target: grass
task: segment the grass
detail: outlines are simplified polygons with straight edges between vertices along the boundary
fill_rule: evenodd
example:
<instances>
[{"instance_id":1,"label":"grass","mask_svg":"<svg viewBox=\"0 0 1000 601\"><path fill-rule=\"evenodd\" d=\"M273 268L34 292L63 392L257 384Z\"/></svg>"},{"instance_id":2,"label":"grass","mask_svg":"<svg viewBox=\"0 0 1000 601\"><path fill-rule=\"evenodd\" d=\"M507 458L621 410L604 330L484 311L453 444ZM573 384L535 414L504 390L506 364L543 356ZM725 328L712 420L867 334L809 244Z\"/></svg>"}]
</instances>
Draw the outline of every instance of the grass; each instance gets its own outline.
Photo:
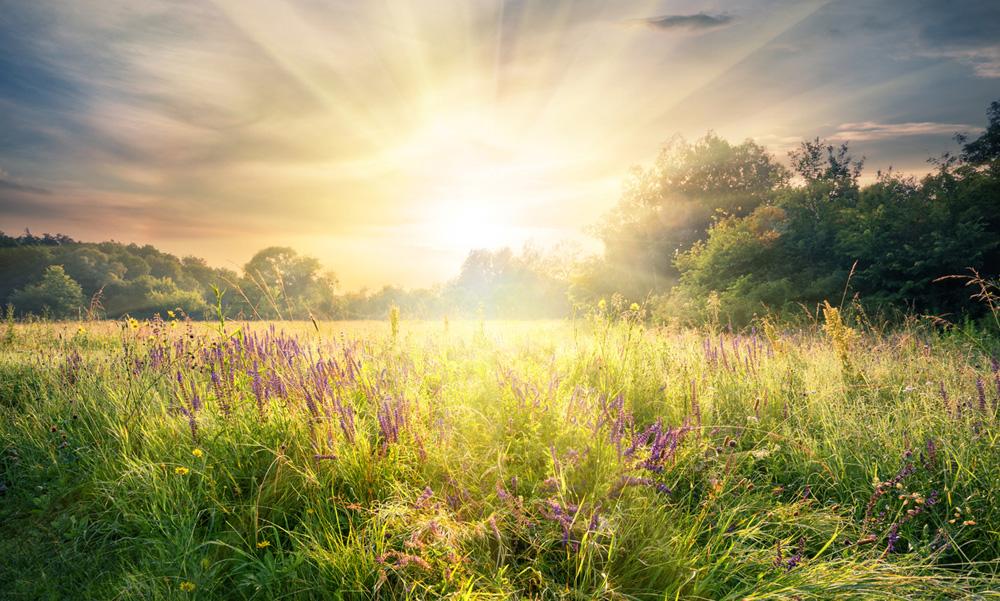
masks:
<instances>
[{"instance_id":1,"label":"grass","mask_svg":"<svg viewBox=\"0 0 1000 601\"><path fill-rule=\"evenodd\" d=\"M611 599L996 599L1000 564L1000 447L997 428L1000 376L981 347L917 327L879 335L832 327L741 335L646 329L629 314L624 319L569 322L455 322L212 324L186 322L18 324L3 342L0 371L0 599L279 599L464 598Z\"/></svg>"}]
</instances>

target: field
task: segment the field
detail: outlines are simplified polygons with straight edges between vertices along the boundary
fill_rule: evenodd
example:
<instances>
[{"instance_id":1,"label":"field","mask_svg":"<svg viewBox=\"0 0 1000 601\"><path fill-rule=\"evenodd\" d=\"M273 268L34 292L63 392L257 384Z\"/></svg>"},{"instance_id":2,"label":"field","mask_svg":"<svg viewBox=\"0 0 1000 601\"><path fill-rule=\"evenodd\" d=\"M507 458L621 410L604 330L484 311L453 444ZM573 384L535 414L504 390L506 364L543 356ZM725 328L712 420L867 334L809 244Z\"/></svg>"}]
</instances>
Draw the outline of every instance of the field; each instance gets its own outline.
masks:
<instances>
[{"instance_id":1,"label":"field","mask_svg":"<svg viewBox=\"0 0 1000 601\"><path fill-rule=\"evenodd\" d=\"M766 324L744 334L649 329L633 315L562 322L209 323L180 321L11 324L3 337L0 380L0 599L364 599L373 598L700 599L888 599L997 598L1000 587L1000 441L997 427L1000 380L997 364L978 341L913 325L890 332L849 328L834 310L825 322L789 331Z\"/></svg>"}]
</instances>

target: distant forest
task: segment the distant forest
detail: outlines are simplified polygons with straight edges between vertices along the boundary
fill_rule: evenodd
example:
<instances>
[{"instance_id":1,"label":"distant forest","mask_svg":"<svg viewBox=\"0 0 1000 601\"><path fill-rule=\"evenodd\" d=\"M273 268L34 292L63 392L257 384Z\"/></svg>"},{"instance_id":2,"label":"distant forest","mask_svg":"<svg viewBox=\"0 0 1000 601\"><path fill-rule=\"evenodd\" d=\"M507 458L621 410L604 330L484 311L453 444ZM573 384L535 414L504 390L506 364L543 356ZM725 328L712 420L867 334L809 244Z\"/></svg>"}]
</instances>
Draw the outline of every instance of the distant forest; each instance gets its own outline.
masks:
<instances>
[{"instance_id":1,"label":"distant forest","mask_svg":"<svg viewBox=\"0 0 1000 601\"><path fill-rule=\"evenodd\" d=\"M405 317L475 316L513 318L558 317L605 300L620 308L637 301L656 319L692 324L712 320L743 326L761 314L800 314L824 300L854 299L867 310L899 315L910 313L977 317L990 307L970 297L979 290L964 280L945 276L978 274L987 286L1000 278L1000 101L988 108L988 127L976 138L955 134L961 151L930 159L934 171L920 179L886 171L865 186L860 183L864 159L852 157L848 144L833 145L818 139L803 142L785 165L753 140L733 144L711 133L693 142L676 137L665 146L651 167L633 171L617 207L594 227L606 250L600 257L565 257L533 250L473 250L454 279L436 287L413 290L388 287L376 291L342 292L335 275L323 269L319 261L283 247L264 248L238 272L212 267L197 257L179 258L148 245L79 242L63 235L0 235L0 296L18 315L42 315L56 318L146 316L180 311L194 318L211 317L220 307L227 317L270 319L355 319L384 317L390 306L398 306Z\"/></svg>"}]
</instances>

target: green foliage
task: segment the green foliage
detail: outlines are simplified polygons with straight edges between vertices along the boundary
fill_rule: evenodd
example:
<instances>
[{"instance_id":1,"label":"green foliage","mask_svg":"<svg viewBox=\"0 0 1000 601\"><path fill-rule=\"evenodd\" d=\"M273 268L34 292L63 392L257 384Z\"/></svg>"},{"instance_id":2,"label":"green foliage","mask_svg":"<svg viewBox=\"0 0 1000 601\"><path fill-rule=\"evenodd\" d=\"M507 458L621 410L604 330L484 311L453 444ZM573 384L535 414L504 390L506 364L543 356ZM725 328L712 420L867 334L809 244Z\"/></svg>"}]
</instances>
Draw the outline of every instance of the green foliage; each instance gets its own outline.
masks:
<instances>
[{"instance_id":1,"label":"green foliage","mask_svg":"<svg viewBox=\"0 0 1000 601\"><path fill-rule=\"evenodd\" d=\"M50 265L62 265L67 275L80 284L84 304L90 297L100 302L92 307L97 309L95 316L119 317L125 314L144 316L179 308L195 317L201 317L212 297L211 286L237 280L236 274L228 270L208 267L203 260L189 257L182 260L149 246L108 242L94 244L77 242L64 236L36 236L27 234L14 238L0 234L0 297L11 300L13 292L38 281ZM14 303L19 312L41 314L40 307Z\"/></svg>"},{"instance_id":2,"label":"green foliage","mask_svg":"<svg viewBox=\"0 0 1000 601\"><path fill-rule=\"evenodd\" d=\"M244 267L244 277L240 285L247 305L245 313L260 318L308 319L314 312L324 315L330 315L336 305L334 297L337 280L333 273L323 272L317 259L298 255L293 249L284 247L272 247L259 251Z\"/></svg>"},{"instance_id":3,"label":"green foliage","mask_svg":"<svg viewBox=\"0 0 1000 601\"><path fill-rule=\"evenodd\" d=\"M189 315L201 316L206 310L208 306L200 292L195 290L181 290L170 277L155 277L151 275L143 275L134 279L122 282L117 282L103 289L105 296L104 307L108 314L113 316L126 315L137 317L150 317L156 314L165 315L166 311L178 309Z\"/></svg>"},{"instance_id":4,"label":"green foliage","mask_svg":"<svg viewBox=\"0 0 1000 601\"><path fill-rule=\"evenodd\" d=\"M862 163L852 159L845 144L835 148L818 140L804 143L799 151L792 153L793 165L806 184L785 190L747 216L725 216L709 228L706 239L674 259L682 278L659 312L677 320L697 321L704 320L703 301L711 292L720 296L726 321L743 326L757 316L773 311L787 313L802 305L811 311L824 300L856 295L867 310L886 312L907 310L922 313L983 315L987 307L974 301L960 281L941 278L974 270L987 280L1000 275L1000 173L993 167L953 161L941 162L941 169L920 181L882 172L874 183L861 187L858 183ZM979 157L980 142L1000 126L999 115L991 115L991 127L983 137L966 145L964 156Z\"/></svg>"},{"instance_id":5,"label":"green foliage","mask_svg":"<svg viewBox=\"0 0 1000 601\"><path fill-rule=\"evenodd\" d=\"M677 137L670 141L650 169L633 171L618 206L601 225L598 232L606 247L605 261L583 266L573 290L575 300L592 300L618 291L631 298L642 298L650 290L663 290L675 282L678 274L672 260L676 253L685 251L702 238L717 214L746 215L786 186L790 174L763 148L750 140L735 146L711 133L693 143Z\"/></svg>"},{"instance_id":6,"label":"green foliage","mask_svg":"<svg viewBox=\"0 0 1000 601\"><path fill-rule=\"evenodd\" d=\"M722 295L728 316L739 324L747 324L753 314L785 309L799 302L812 306L826 299L840 299L847 285L869 308L910 307L922 312L977 311L966 290L954 283L934 281L943 276L967 272L967 268L984 269L993 276L997 268L986 261L999 243L978 217L964 220L957 214L962 208L940 198L929 200L914 183L888 176L860 191L856 199L848 202L841 197L828 197L822 204L814 205L812 200L830 190L824 186L795 191L780 199L775 206L762 207L746 218L725 218L710 229L708 239L676 259L682 274L681 286L674 293L679 298L704 298L712 290Z\"/></svg>"},{"instance_id":7,"label":"green foliage","mask_svg":"<svg viewBox=\"0 0 1000 601\"><path fill-rule=\"evenodd\" d=\"M0 235L0 298L9 298L15 290L36 282L49 265L62 261L68 275L80 283L84 299L92 298L90 317L148 317L178 309L193 319L217 319L220 307L224 316L260 319L382 319L392 304L400 307L410 316L428 318L449 314L472 316L482 309L485 316L530 318L566 316L570 307L566 292L571 257L543 253L529 246L517 254L508 249L470 251L457 277L446 284L411 291L389 285L375 292L363 291L337 294L338 280L332 272L323 269L318 259L300 255L290 248L274 247L259 251L244 267L242 276L229 270L210 267L202 258L190 257L179 259L149 246L125 245L109 242L94 244L77 242L62 236L39 237L28 234L16 238ZM20 314L40 313L39 307L16 304ZM215 290L229 291L217 307Z\"/></svg>"},{"instance_id":8,"label":"green foliage","mask_svg":"<svg viewBox=\"0 0 1000 601\"><path fill-rule=\"evenodd\" d=\"M963 135L957 136L959 142L964 144L961 159L967 164L977 166L991 166L995 170L998 165L997 161L1000 157L1000 101L993 101L987 111L988 125L985 132L977 139L967 143L967 138Z\"/></svg>"},{"instance_id":9,"label":"green foliage","mask_svg":"<svg viewBox=\"0 0 1000 601\"><path fill-rule=\"evenodd\" d=\"M12 304L24 311L28 311L46 315L56 318L65 318L77 315L82 306L83 300L82 290L79 284L67 274L61 265L52 265L47 267L39 281L13 293L10 298Z\"/></svg>"}]
</instances>

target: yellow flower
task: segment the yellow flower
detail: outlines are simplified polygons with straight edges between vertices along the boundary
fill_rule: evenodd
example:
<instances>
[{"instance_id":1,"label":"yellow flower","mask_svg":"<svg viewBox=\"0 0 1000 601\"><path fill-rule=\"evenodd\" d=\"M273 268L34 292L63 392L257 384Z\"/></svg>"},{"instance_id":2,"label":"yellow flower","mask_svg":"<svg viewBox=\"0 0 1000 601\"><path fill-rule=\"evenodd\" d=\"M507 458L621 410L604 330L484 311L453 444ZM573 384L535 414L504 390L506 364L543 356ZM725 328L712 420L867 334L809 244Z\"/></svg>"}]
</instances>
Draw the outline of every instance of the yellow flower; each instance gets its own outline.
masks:
<instances>
[{"instance_id":1,"label":"yellow flower","mask_svg":"<svg viewBox=\"0 0 1000 601\"><path fill-rule=\"evenodd\" d=\"M263 549L269 547L271 544L269 540L264 540L257 543L256 546L259 549Z\"/></svg>"},{"instance_id":2,"label":"yellow flower","mask_svg":"<svg viewBox=\"0 0 1000 601\"><path fill-rule=\"evenodd\" d=\"M180 590L186 592L191 592L195 590L197 586L193 582L187 581L182 581L179 586Z\"/></svg>"},{"instance_id":3,"label":"yellow flower","mask_svg":"<svg viewBox=\"0 0 1000 601\"><path fill-rule=\"evenodd\" d=\"M604 311L606 309L607 305L606 299L600 299L598 303L598 308L600 311Z\"/></svg>"},{"instance_id":4,"label":"yellow flower","mask_svg":"<svg viewBox=\"0 0 1000 601\"><path fill-rule=\"evenodd\" d=\"M637 312L641 309L638 303L633 302L630 306L630 311L633 312Z\"/></svg>"},{"instance_id":5,"label":"yellow flower","mask_svg":"<svg viewBox=\"0 0 1000 601\"><path fill-rule=\"evenodd\" d=\"M201 458L204 454L202 450L198 448L196 448L192 450L192 455L197 458Z\"/></svg>"},{"instance_id":6,"label":"yellow flower","mask_svg":"<svg viewBox=\"0 0 1000 601\"><path fill-rule=\"evenodd\" d=\"M167 314L169 318L175 318L175 314L174 311L170 310L167 310Z\"/></svg>"},{"instance_id":7,"label":"yellow flower","mask_svg":"<svg viewBox=\"0 0 1000 601\"><path fill-rule=\"evenodd\" d=\"M174 472L178 475L187 475L190 470L186 467L180 466L175 468Z\"/></svg>"}]
</instances>

